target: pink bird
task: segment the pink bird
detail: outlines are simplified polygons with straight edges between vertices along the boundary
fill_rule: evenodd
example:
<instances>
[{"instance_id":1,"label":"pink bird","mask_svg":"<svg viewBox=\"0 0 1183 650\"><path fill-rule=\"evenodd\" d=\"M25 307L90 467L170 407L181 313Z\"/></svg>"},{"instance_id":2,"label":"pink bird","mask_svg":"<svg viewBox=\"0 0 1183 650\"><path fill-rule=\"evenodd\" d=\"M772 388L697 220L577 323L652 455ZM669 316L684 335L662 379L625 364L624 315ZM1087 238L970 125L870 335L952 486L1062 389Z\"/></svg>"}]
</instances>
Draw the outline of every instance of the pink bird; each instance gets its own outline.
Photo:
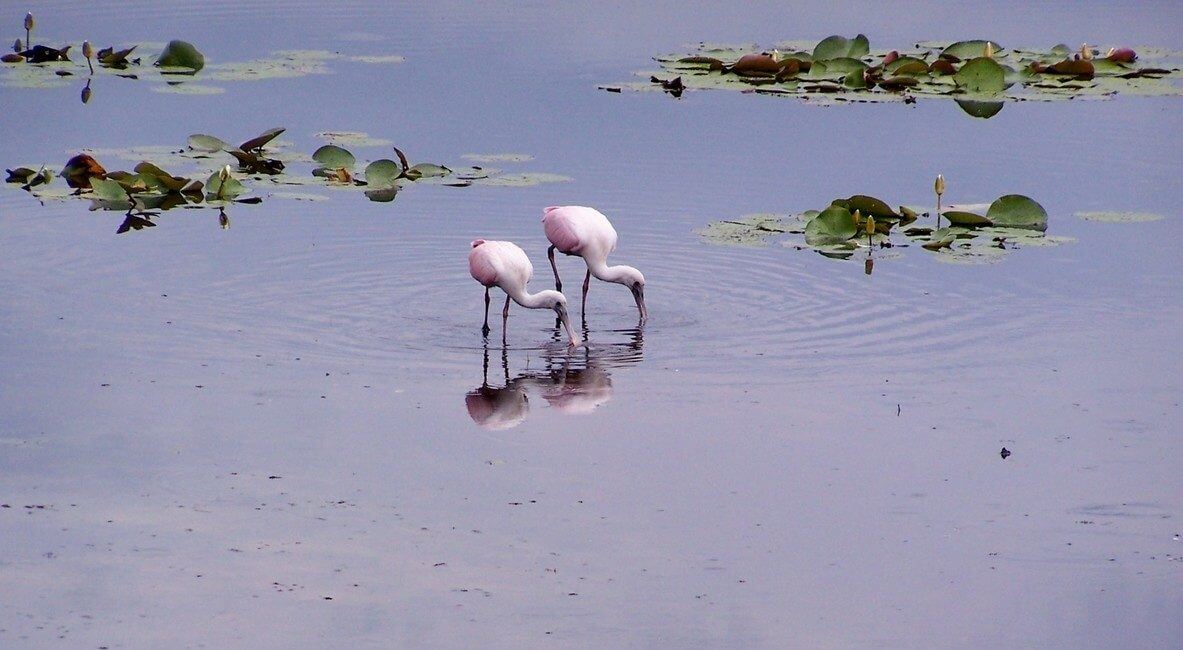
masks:
<instances>
[{"instance_id":1,"label":"pink bird","mask_svg":"<svg viewBox=\"0 0 1183 650\"><path fill-rule=\"evenodd\" d=\"M608 266L606 262L608 256L616 247L617 233L605 215L593 208L581 206L554 206L545 208L542 220L547 238L552 244L547 251L555 278L556 289L561 291L562 285L557 269L554 254L556 249L563 254L583 257L587 267L582 293L581 316L585 320L587 295L592 275L603 281L621 284L629 288L635 300L642 323L647 319L647 310L644 299L645 277L635 268L623 265Z\"/></svg>"},{"instance_id":2,"label":"pink bird","mask_svg":"<svg viewBox=\"0 0 1183 650\"><path fill-rule=\"evenodd\" d=\"M494 286L500 287L507 295L503 313L503 336L504 340L511 298L521 306L532 309L549 308L554 310L569 334L569 345L573 347L581 345L580 337L574 332L569 322L565 296L557 290L545 290L532 295L526 291L526 286L533 273L532 265L523 250L512 242L477 239L471 243L472 249L469 254L469 267L471 276L485 287L485 318L482 331L485 336L489 334L488 315L490 300L489 289Z\"/></svg>"}]
</instances>

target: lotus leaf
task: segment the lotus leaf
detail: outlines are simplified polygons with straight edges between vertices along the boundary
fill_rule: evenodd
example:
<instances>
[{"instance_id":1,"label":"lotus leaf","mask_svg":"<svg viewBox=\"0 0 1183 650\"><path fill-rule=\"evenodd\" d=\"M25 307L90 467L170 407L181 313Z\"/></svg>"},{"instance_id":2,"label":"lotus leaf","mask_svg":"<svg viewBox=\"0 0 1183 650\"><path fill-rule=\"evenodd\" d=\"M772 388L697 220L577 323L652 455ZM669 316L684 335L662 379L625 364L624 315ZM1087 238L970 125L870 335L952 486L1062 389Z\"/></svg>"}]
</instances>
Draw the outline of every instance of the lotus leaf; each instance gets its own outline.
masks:
<instances>
[{"instance_id":1,"label":"lotus leaf","mask_svg":"<svg viewBox=\"0 0 1183 650\"><path fill-rule=\"evenodd\" d=\"M174 40L169 42L156 61L156 66L166 68L184 68L196 72L204 69L205 59L201 52L190 43L179 40Z\"/></svg>"},{"instance_id":2,"label":"lotus leaf","mask_svg":"<svg viewBox=\"0 0 1183 650\"><path fill-rule=\"evenodd\" d=\"M323 145L313 153L312 158L314 161L320 163L323 168L333 170L339 169L352 170L356 162L354 155L344 148L334 145Z\"/></svg>"}]
</instances>

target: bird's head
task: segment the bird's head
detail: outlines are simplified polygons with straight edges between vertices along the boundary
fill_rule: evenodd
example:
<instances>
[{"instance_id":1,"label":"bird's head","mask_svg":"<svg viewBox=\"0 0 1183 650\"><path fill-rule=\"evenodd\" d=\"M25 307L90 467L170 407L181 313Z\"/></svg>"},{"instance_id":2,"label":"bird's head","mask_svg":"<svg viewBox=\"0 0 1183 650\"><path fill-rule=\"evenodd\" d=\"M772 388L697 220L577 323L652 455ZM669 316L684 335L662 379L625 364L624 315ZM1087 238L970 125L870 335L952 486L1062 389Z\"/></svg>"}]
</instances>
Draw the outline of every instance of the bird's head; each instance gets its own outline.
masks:
<instances>
[{"instance_id":1,"label":"bird's head","mask_svg":"<svg viewBox=\"0 0 1183 650\"><path fill-rule=\"evenodd\" d=\"M618 282L628 287L632 293L641 316L642 321L647 320L647 309L645 304L644 295L645 279L642 273L636 268L624 266L619 278Z\"/></svg>"},{"instance_id":2,"label":"bird's head","mask_svg":"<svg viewBox=\"0 0 1183 650\"><path fill-rule=\"evenodd\" d=\"M553 309L569 335L569 347L577 347L582 345L582 341L578 334L576 334L571 325L569 315L567 309L567 301L565 297L561 292L553 290L544 290L538 294L542 306Z\"/></svg>"}]
</instances>

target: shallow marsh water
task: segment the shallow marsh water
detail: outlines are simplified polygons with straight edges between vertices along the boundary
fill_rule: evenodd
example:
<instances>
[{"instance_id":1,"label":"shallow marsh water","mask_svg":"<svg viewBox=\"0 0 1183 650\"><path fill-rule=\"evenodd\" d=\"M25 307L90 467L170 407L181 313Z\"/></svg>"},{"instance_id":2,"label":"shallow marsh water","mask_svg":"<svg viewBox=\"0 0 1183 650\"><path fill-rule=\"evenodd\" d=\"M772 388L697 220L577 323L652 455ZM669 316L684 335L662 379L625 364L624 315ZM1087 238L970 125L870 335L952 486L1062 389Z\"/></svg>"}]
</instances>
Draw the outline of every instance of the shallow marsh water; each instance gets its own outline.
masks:
<instances>
[{"instance_id":1,"label":"shallow marsh water","mask_svg":"<svg viewBox=\"0 0 1183 650\"><path fill-rule=\"evenodd\" d=\"M368 645L621 646L1177 646L1183 637L1183 445L1180 441L1180 224L1183 100L1171 97L1009 105L992 120L972 120L945 101L824 108L732 93L608 94L595 88L652 66L648 57L700 40L764 43L863 31L875 42L982 36L1013 44L1110 43L1178 48L1183 12L1175 3L1115 6L911 4L904 22L897 7L688 9L647 3L602 10L552 7L215 2L178 10L170 3L131 3L112 10L64 2L33 6L47 41L133 42L187 37L213 58L241 60L279 49L316 48L407 57L384 71L343 65L333 74L231 85L219 96L172 96L110 78L84 107L75 89L0 89L6 119L0 161L62 163L79 148L182 144L189 133L250 134L281 123L298 149L312 151L322 130L356 130L392 140L415 158L454 161L469 153L529 153L534 160L495 166L563 174L574 181L523 188L411 186L389 205L333 192L325 203L272 199L231 210L228 231L211 211L168 211L153 229L115 235L121 217L74 202L44 206L12 187L0 192L0 553L0 647ZM1015 191L1037 198L1051 213L1049 233L1076 238L1066 246L1015 250L997 265L951 266L912 246L874 269L782 247L732 248L704 245L692 231L710 221L757 212L798 212L858 192L924 204L935 173L944 173L954 201L977 202ZM535 261L535 289L548 286L541 208L569 202L599 206L622 233L616 260L644 270L652 321L639 330L631 297L619 287L592 284L587 349L567 355L547 314L512 309L507 348L479 336L483 292L466 274L467 242L480 236L517 240ZM1162 222L1115 224L1078 220L1076 211L1158 212ZM579 260L560 259L566 286L579 289ZM25 8L7 4L0 25L18 27Z\"/></svg>"}]
</instances>

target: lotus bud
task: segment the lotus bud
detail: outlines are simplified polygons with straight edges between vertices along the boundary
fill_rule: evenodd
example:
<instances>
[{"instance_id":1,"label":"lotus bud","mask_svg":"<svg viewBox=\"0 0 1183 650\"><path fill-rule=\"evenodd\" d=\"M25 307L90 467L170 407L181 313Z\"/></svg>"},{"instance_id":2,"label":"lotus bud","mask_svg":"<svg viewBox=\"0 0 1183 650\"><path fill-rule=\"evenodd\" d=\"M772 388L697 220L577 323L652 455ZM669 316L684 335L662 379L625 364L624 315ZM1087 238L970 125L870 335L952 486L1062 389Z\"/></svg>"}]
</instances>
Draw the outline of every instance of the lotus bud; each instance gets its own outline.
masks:
<instances>
[{"instance_id":1,"label":"lotus bud","mask_svg":"<svg viewBox=\"0 0 1183 650\"><path fill-rule=\"evenodd\" d=\"M874 235L876 226L875 221L872 215L868 215L865 224L867 236L870 237Z\"/></svg>"},{"instance_id":2,"label":"lotus bud","mask_svg":"<svg viewBox=\"0 0 1183 650\"><path fill-rule=\"evenodd\" d=\"M984 56L987 58L993 58L995 52L994 49L993 42L987 41L984 48Z\"/></svg>"},{"instance_id":3,"label":"lotus bud","mask_svg":"<svg viewBox=\"0 0 1183 650\"><path fill-rule=\"evenodd\" d=\"M94 54L93 49L89 41L84 41L82 45L82 49L84 56L87 60L88 66L92 75L94 72L92 58Z\"/></svg>"},{"instance_id":4,"label":"lotus bud","mask_svg":"<svg viewBox=\"0 0 1183 650\"><path fill-rule=\"evenodd\" d=\"M35 26L35 21L33 16L30 12L25 15L24 21L24 27L27 31L31 31Z\"/></svg>"},{"instance_id":5,"label":"lotus bud","mask_svg":"<svg viewBox=\"0 0 1183 650\"><path fill-rule=\"evenodd\" d=\"M1083 60L1093 60L1093 54L1091 49L1087 43L1083 43L1080 50L1080 58Z\"/></svg>"},{"instance_id":6,"label":"lotus bud","mask_svg":"<svg viewBox=\"0 0 1183 650\"><path fill-rule=\"evenodd\" d=\"M780 54L779 49L775 48L771 51L770 55L774 62L775 61L779 61L780 57Z\"/></svg>"},{"instance_id":7,"label":"lotus bud","mask_svg":"<svg viewBox=\"0 0 1183 650\"><path fill-rule=\"evenodd\" d=\"M24 50L23 43L21 39L17 38L13 45L13 52L19 53Z\"/></svg>"},{"instance_id":8,"label":"lotus bud","mask_svg":"<svg viewBox=\"0 0 1183 650\"><path fill-rule=\"evenodd\" d=\"M91 97L92 91L88 82L81 92L81 99L82 103L87 104Z\"/></svg>"},{"instance_id":9,"label":"lotus bud","mask_svg":"<svg viewBox=\"0 0 1183 650\"><path fill-rule=\"evenodd\" d=\"M231 167L227 163L223 168L219 170L219 181L224 184L231 176Z\"/></svg>"},{"instance_id":10,"label":"lotus bud","mask_svg":"<svg viewBox=\"0 0 1183 650\"><path fill-rule=\"evenodd\" d=\"M937 175L934 185L934 190L938 197L944 194L946 189L946 184L945 180L941 174Z\"/></svg>"}]
</instances>

